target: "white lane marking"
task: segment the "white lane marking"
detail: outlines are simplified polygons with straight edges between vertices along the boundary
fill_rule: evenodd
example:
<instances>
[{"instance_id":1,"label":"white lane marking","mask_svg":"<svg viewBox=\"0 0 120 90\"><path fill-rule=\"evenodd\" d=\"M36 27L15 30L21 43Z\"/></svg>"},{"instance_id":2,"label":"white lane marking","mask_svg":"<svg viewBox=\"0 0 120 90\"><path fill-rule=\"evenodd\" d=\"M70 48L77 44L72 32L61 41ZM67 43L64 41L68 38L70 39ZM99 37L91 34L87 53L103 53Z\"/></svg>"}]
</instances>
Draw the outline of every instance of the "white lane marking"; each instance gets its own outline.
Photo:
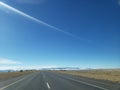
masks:
<instances>
[{"instance_id":1,"label":"white lane marking","mask_svg":"<svg viewBox=\"0 0 120 90\"><path fill-rule=\"evenodd\" d=\"M12 83L5 86L1 88L0 89L1 90L3 90L9 87L10 86L11 86L25 79L26 78L28 77L24 77L24 78L18 80Z\"/></svg>"},{"instance_id":2,"label":"white lane marking","mask_svg":"<svg viewBox=\"0 0 120 90\"><path fill-rule=\"evenodd\" d=\"M75 81L81 83L94 87L104 90L110 90L96 85L85 82L73 79L72 78L64 77L65 78Z\"/></svg>"},{"instance_id":3,"label":"white lane marking","mask_svg":"<svg viewBox=\"0 0 120 90\"><path fill-rule=\"evenodd\" d=\"M50 88L50 86L48 82L46 84L48 88L49 90Z\"/></svg>"},{"instance_id":4,"label":"white lane marking","mask_svg":"<svg viewBox=\"0 0 120 90\"><path fill-rule=\"evenodd\" d=\"M89 80L87 81L92 81L97 83L105 85L109 85L110 84L100 82L93 80ZM82 80L83 80L85 79L79 78Z\"/></svg>"}]
</instances>

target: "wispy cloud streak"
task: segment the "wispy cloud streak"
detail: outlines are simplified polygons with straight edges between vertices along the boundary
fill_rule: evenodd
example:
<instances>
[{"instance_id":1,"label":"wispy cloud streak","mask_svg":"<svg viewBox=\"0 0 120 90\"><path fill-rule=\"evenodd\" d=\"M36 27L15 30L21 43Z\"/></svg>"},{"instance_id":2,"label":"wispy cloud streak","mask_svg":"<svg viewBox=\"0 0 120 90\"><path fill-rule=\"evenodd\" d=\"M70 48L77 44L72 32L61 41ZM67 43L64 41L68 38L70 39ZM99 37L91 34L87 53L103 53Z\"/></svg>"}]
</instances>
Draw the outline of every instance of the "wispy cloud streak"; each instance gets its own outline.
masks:
<instances>
[{"instance_id":1,"label":"wispy cloud streak","mask_svg":"<svg viewBox=\"0 0 120 90\"><path fill-rule=\"evenodd\" d=\"M120 7L120 0L118 0L118 4Z\"/></svg>"},{"instance_id":2,"label":"wispy cloud streak","mask_svg":"<svg viewBox=\"0 0 120 90\"><path fill-rule=\"evenodd\" d=\"M14 65L18 64L21 64L21 62L17 61L4 58L0 58L0 65L7 65L5 64L10 65L16 64Z\"/></svg>"},{"instance_id":3,"label":"wispy cloud streak","mask_svg":"<svg viewBox=\"0 0 120 90\"><path fill-rule=\"evenodd\" d=\"M41 24L50 28L57 31L61 32L65 34L73 37L78 39L83 40L82 38L71 33L66 31L64 31L58 28L43 21L33 17L19 10L14 8L15 7L12 7L9 5L0 1L0 5L6 8L7 9L8 9L22 16L32 20L38 23L39 24Z\"/></svg>"},{"instance_id":4,"label":"wispy cloud streak","mask_svg":"<svg viewBox=\"0 0 120 90\"><path fill-rule=\"evenodd\" d=\"M45 2L47 0L14 0L19 3L32 4L39 4Z\"/></svg>"}]
</instances>

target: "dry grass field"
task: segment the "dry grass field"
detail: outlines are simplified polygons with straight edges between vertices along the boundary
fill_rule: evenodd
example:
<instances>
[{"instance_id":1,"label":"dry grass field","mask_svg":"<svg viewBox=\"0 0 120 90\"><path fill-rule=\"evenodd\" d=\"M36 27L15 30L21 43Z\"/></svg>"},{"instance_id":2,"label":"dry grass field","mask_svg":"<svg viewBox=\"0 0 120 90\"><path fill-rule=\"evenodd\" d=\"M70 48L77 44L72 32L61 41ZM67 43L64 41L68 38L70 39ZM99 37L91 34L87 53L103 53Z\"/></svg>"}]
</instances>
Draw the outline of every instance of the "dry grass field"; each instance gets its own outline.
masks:
<instances>
[{"instance_id":1,"label":"dry grass field","mask_svg":"<svg viewBox=\"0 0 120 90\"><path fill-rule=\"evenodd\" d=\"M16 77L23 75L32 73L34 71L26 71L22 72L8 72L0 73L0 79L5 79L9 78Z\"/></svg>"},{"instance_id":2,"label":"dry grass field","mask_svg":"<svg viewBox=\"0 0 120 90\"><path fill-rule=\"evenodd\" d=\"M107 80L108 81L120 83L120 69L115 69L117 70L86 70L72 71L73 70L69 71L70 70L66 71L58 71L56 72L62 73L75 75L80 76L84 76L85 77L97 79L102 80Z\"/></svg>"}]
</instances>

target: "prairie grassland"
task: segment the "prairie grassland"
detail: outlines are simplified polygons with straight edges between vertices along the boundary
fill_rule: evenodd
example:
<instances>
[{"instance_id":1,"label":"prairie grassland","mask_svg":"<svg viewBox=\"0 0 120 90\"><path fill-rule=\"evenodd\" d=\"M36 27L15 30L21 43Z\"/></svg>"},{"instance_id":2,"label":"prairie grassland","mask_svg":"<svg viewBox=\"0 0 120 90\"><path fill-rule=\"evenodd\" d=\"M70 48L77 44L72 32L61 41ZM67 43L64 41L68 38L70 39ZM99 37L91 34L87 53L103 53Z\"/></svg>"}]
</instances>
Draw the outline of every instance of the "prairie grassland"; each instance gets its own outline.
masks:
<instances>
[{"instance_id":1,"label":"prairie grassland","mask_svg":"<svg viewBox=\"0 0 120 90\"><path fill-rule=\"evenodd\" d=\"M26 71L22 72L8 72L0 73L0 79L5 79L9 78L16 77L23 75L32 73L34 71Z\"/></svg>"},{"instance_id":2,"label":"prairie grassland","mask_svg":"<svg viewBox=\"0 0 120 90\"><path fill-rule=\"evenodd\" d=\"M62 73L69 74L73 75L86 77L91 78L102 80L104 80L114 82L120 83L120 69L115 69L117 70L83 70L73 71L75 70L71 71L73 70L68 71L70 70L66 71L58 71L56 72Z\"/></svg>"}]
</instances>

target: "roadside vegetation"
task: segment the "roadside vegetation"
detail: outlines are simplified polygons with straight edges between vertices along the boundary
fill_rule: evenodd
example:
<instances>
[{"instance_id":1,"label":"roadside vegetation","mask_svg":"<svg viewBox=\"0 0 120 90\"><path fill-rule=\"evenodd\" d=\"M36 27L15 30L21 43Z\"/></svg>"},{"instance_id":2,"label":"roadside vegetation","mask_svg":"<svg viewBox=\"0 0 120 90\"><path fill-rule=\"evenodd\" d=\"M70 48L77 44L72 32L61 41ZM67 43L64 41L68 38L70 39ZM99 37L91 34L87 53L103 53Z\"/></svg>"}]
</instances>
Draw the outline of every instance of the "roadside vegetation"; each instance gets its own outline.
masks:
<instances>
[{"instance_id":1,"label":"roadside vegetation","mask_svg":"<svg viewBox=\"0 0 120 90\"><path fill-rule=\"evenodd\" d=\"M76 70L78 71L74 70L60 70L56 72L62 73L69 74L73 75L86 77L96 79L103 80L107 80L108 81L120 83L120 69L115 69L111 70Z\"/></svg>"},{"instance_id":2,"label":"roadside vegetation","mask_svg":"<svg viewBox=\"0 0 120 90\"><path fill-rule=\"evenodd\" d=\"M21 71L8 72L0 73L0 79L5 79L10 78L13 77L11 78L17 77L23 75L29 74L34 72L36 71L30 70L26 70L28 71L19 70Z\"/></svg>"}]
</instances>

